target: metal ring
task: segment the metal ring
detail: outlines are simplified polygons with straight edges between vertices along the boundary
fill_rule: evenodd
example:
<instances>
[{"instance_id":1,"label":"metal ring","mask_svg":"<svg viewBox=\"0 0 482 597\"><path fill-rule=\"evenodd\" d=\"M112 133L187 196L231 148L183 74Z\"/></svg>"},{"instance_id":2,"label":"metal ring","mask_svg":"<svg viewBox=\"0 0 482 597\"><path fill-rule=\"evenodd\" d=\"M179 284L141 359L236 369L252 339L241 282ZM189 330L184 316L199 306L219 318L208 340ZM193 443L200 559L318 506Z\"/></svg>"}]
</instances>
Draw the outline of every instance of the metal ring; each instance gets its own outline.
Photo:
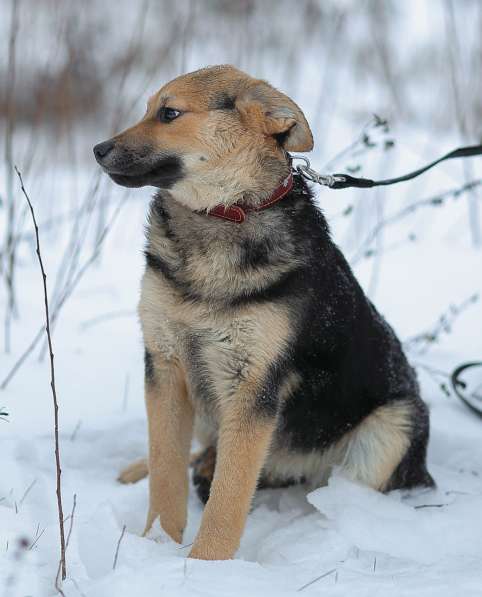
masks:
<instances>
[{"instance_id":1,"label":"metal ring","mask_svg":"<svg viewBox=\"0 0 482 597\"><path fill-rule=\"evenodd\" d=\"M311 169L311 165L309 159L304 156L291 156L291 159L294 160L301 160L305 162L306 167Z\"/></svg>"}]
</instances>

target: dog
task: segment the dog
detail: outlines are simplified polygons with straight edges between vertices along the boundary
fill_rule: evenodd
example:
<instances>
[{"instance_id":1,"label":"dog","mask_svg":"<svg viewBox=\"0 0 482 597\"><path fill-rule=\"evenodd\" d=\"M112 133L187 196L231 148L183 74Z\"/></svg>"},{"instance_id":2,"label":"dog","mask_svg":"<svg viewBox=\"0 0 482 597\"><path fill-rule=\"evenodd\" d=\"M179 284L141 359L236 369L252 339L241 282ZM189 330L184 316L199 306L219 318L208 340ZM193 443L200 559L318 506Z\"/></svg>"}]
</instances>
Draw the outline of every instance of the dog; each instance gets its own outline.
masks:
<instances>
[{"instance_id":1,"label":"dog","mask_svg":"<svg viewBox=\"0 0 482 597\"><path fill-rule=\"evenodd\" d=\"M324 483L335 465L350 478L380 491L435 485L425 465L430 420L415 375L395 334L363 292L340 250L332 241L328 226L306 182L292 171L289 152L307 152L313 148L312 132L300 108L287 95L231 66L225 65L206 68L175 78L149 99L146 114L138 124L93 148L98 163L115 182L126 187L155 186L158 190L150 207L139 313L145 346L145 394L149 439L148 462L137 462L120 476L125 483L135 481L149 473L149 505L146 534L157 519L173 540L181 543L187 515L189 457L193 433L203 448L193 463L193 482L205 506L200 527L189 557L220 560L232 558L237 550L256 487L281 487L300 482L315 487Z\"/></svg>"}]
</instances>

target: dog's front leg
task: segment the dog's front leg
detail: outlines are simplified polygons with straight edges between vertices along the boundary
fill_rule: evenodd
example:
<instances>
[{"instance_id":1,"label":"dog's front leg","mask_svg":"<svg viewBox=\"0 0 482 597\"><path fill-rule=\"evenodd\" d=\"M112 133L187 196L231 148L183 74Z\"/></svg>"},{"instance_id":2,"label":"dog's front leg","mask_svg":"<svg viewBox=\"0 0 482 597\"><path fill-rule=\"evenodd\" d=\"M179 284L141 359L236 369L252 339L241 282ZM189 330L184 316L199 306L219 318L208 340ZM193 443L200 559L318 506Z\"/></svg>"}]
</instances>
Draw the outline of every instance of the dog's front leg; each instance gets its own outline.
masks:
<instances>
[{"instance_id":1,"label":"dog's front leg","mask_svg":"<svg viewBox=\"0 0 482 597\"><path fill-rule=\"evenodd\" d=\"M260 472L267 454L275 425L274 418L262 415L245 406L240 409L237 403L237 408L223 417L218 441L216 467L208 501L205 508L200 529L189 557L201 559L218 560L231 558L237 550Z\"/></svg>"},{"instance_id":2,"label":"dog's front leg","mask_svg":"<svg viewBox=\"0 0 482 597\"><path fill-rule=\"evenodd\" d=\"M188 476L189 453L192 436L193 418L193 409L187 393L183 370L174 362L166 361L146 352L145 396L148 422L149 444L148 464L149 472L149 508L144 535L148 532L158 516L162 527L177 543L181 542L187 516Z\"/></svg>"}]
</instances>

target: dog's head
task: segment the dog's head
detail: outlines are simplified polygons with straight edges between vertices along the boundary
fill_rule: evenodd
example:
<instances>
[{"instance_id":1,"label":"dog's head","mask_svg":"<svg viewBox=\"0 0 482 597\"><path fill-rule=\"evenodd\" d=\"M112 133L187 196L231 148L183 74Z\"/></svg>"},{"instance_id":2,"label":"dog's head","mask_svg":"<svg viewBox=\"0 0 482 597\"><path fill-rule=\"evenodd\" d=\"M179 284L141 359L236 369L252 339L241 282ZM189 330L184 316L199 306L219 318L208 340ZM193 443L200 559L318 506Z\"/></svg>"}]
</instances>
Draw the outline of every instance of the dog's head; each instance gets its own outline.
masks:
<instances>
[{"instance_id":1,"label":"dog's head","mask_svg":"<svg viewBox=\"0 0 482 597\"><path fill-rule=\"evenodd\" d=\"M112 138L93 147L98 162L116 183L129 187L152 186L168 190L175 199L195 210L209 209L219 203L231 204L241 199L262 200L268 197L288 172L287 151L310 151L313 146L313 138L308 124L299 107L288 97L263 81L255 79L233 67L226 65L206 68L177 78L164 86L149 100L146 113L139 123Z\"/></svg>"}]
</instances>

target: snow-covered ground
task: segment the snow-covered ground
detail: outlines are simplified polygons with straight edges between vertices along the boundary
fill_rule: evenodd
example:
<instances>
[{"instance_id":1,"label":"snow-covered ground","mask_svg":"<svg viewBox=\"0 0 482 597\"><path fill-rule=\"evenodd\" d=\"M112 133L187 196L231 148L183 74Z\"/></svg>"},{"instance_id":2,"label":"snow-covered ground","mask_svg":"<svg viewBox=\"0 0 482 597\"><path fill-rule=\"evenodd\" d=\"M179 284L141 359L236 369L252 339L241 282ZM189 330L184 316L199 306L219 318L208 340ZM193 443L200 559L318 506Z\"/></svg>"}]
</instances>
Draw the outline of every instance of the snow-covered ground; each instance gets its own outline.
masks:
<instances>
[{"instance_id":1,"label":"snow-covered ground","mask_svg":"<svg viewBox=\"0 0 482 597\"><path fill-rule=\"evenodd\" d=\"M454 397L446 397L425 369L420 369L423 393L431 412L430 469L438 484L437 491L382 495L345 481L336 470L328 485L307 495L302 488L258 492L236 560L225 562L187 561L185 548L161 537L159 541L140 537L147 505L147 481L129 487L117 484L116 475L123 466L145 453L146 436L142 392L142 345L135 310L143 264L141 255L146 193L134 191L119 217L98 262L89 271L66 304L54 336L58 393L60 405L64 508L68 517L76 495L76 507L68 551L68 579L62 590L69 596L105 597L131 595L291 595L297 591L328 595L481 595L482 586L482 423ZM9 411L8 422L0 421L1 444L0 511L0 584L6 596L51 595L58 562L58 540L52 430L52 413L47 361L39 362L35 352L0 395L0 403ZM437 208L428 208L385 228L382 256L362 259L356 267L357 276L404 340L431 327L447 308L482 290L482 252L471 247L467 230L464 197ZM460 165L447 164L417 182L376 193L364 191L319 191L319 201L333 225L335 239L345 248L348 257L355 255L371 226L358 230L356 214L380 202L387 217L412 201L461 184ZM482 308L479 301L466 309L456 320L451 331L424 354L411 350L412 361L450 372L459 362L480 359L482 352ZM40 276L31 245L22 246L18 276L20 318L14 325L12 356L1 356L3 377L43 321ZM43 247L47 273L56 270L63 240L45 234ZM408 151L411 146L395 150L388 171L394 173L410 168L421 157ZM202 507L193 493L190 499L185 545L192 542L201 517ZM35 204L42 205L31 181L26 181ZM116 569L112 565L124 524L127 528L120 544ZM355 214L339 215L348 204L356 205ZM26 538L29 548L17 550L18 538ZM367 162L379 169L376 152ZM115 198L121 198L124 191L112 188ZM412 232L417 240L401 242ZM482 167L473 160L474 169L480 174Z\"/></svg>"}]
</instances>

